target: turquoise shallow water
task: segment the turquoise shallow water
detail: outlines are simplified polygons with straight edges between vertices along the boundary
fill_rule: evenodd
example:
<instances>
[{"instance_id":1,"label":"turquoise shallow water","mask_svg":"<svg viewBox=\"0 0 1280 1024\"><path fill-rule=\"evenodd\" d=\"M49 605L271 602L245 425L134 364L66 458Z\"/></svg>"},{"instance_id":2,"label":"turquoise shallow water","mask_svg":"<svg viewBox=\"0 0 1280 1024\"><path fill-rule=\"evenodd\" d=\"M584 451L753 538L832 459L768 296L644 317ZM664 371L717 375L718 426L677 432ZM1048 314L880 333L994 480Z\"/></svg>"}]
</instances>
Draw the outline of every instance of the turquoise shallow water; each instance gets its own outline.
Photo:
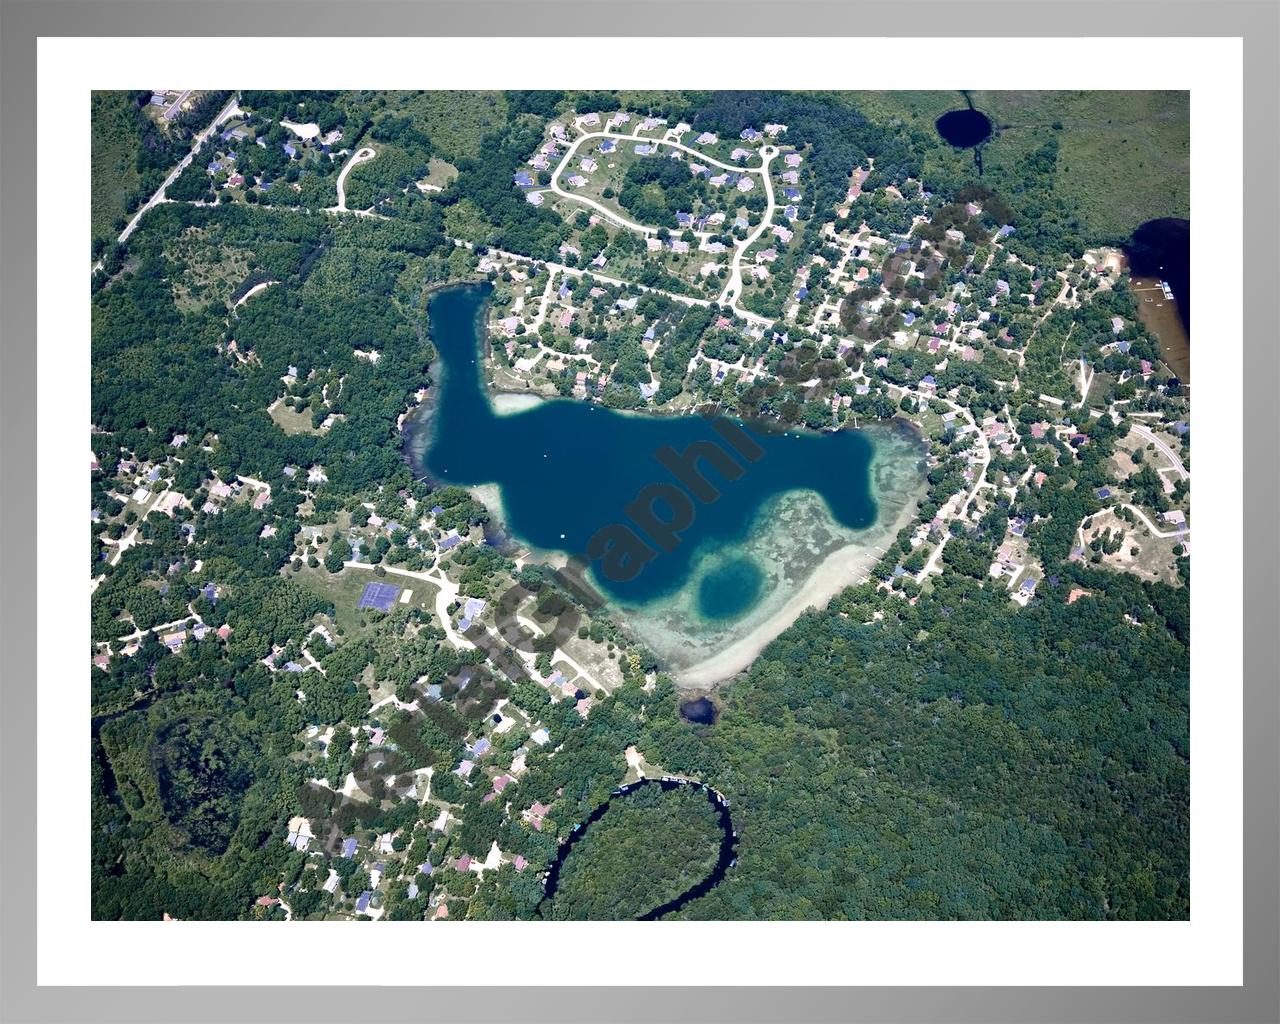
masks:
<instances>
[{"instance_id":1,"label":"turquoise shallow water","mask_svg":"<svg viewBox=\"0 0 1280 1024\"><path fill-rule=\"evenodd\" d=\"M440 355L431 370L440 387L430 417L419 425L422 437L407 439L413 467L442 483L463 485L498 484L506 527L525 544L581 557L591 565L593 583L607 596L628 607L642 607L689 585L702 561L743 541L764 507L777 495L802 488L820 493L836 521L854 530L872 525L878 515L869 473L875 444L864 432L774 434L733 420L712 421L699 416L653 416L618 413L580 400L554 400L508 415L495 414L480 377L484 304L490 289L482 284L438 291L429 304L429 334ZM699 609L708 619L730 618L748 611L758 598L765 577L751 559L738 554L718 566L712 561L699 583Z\"/></svg>"}]
</instances>

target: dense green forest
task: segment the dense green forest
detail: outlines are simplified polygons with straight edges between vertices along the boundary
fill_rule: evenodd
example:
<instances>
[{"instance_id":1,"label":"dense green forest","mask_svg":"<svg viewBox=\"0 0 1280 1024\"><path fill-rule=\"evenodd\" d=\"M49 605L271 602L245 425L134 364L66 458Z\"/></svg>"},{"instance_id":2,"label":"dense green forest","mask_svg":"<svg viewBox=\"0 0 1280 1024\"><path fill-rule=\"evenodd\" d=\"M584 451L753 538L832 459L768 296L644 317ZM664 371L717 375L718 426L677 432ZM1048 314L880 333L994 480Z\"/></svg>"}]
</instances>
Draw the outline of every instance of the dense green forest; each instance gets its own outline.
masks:
<instances>
[{"instance_id":1,"label":"dense green forest","mask_svg":"<svg viewBox=\"0 0 1280 1024\"><path fill-rule=\"evenodd\" d=\"M149 90L133 91L94 91L91 102L92 143L91 148L91 213L93 256L101 256L126 224L129 217L161 183L170 169L186 155L195 134L204 127L230 94L218 91L198 93L190 109L161 124L147 115L151 94Z\"/></svg>"},{"instance_id":2,"label":"dense green forest","mask_svg":"<svg viewBox=\"0 0 1280 1024\"><path fill-rule=\"evenodd\" d=\"M246 919L263 893L289 892L295 917L326 917L369 883L365 868L325 847L321 861L282 843L288 820L302 813L368 846L391 831L411 864L483 856L494 840L533 868L423 875L417 895L398 883L385 893L387 918L423 920L432 891L463 898L470 919L531 918L541 899L537 874L562 838L618 785L625 748L638 744L650 763L711 783L731 801L740 854L724 882L681 912L688 919L891 918L1185 919L1189 914L1189 588L1153 583L1068 558L1077 524L1102 506L1094 497L1121 431L1104 418L1091 423L1088 448L1045 437L1047 485L956 529L932 585L854 586L780 635L743 676L718 690L719 722L701 727L679 717L677 689L605 614L584 613L583 631L616 655L623 684L583 716L536 685L511 681L450 644L431 611L362 612L307 676L305 705L295 679L262 664L275 646L290 660L317 616L338 617L328 585L352 549L333 524L396 518L410 498L447 531L479 527L489 514L469 493L415 481L403 460L398 419L431 382L426 297L441 283L474 279L478 253L453 244L447 224L467 223L473 243L551 259L572 230L555 212L531 206L511 183L552 119L568 111L616 108L616 93L511 92L477 99L465 125L423 95L244 93L264 119L295 113L372 138L396 155L353 177L353 194L386 218L325 216L333 174L314 170L314 189L276 202L160 205L93 281L93 507L105 516L91 531L93 637L118 655L93 672L93 917ZM1034 263L1108 239L1079 219L1058 192L1062 155L1051 139L974 184L972 171L912 128L863 114L848 98L798 93L657 93L632 106L729 136L770 119L788 124L788 143L808 147L813 216L824 217L845 199L850 169L874 157L875 173L851 214L884 231L910 231L918 193L889 208L869 193L929 170L928 187L945 200L984 199L981 225L954 215L961 232L1014 223L1011 249ZM715 859L716 824L703 795L651 790L616 803L570 856L548 917L632 916L673 895ZM95 97L95 125L110 126L94 153L95 235L110 228L184 152L150 136L131 92ZM548 724L556 743L528 750L528 771L498 799L456 774L465 745L497 698ZM713 393L727 409L820 427L830 422L829 405L798 400L803 381L833 379L844 367L809 343L787 351L762 341L775 382ZM1110 336L1110 316L1134 317L1132 297L1120 290L1046 319L1026 355L1023 387L1060 385L1062 355ZM749 342L712 328L718 310L649 297L639 311L662 323L657 404L673 401L699 343L728 359ZM536 565L519 572L498 552L475 544L450 556L469 593L494 599L517 579L549 602L573 599ZM1028 543L1047 573L1036 599L1023 609L985 577L1011 514L1029 516ZM433 796L453 806L456 828L431 830L414 801L387 801L385 775L365 770L377 798L361 804L335 795L344 778L374 762L389 776L433 768ZM189 504L141 520L114 495L118 464L138 460L163 466L161 479ZM1005 404L991 364L953 362L937 376L978 417ZM229 637L191 640L177 653L148 632L130 657L118 656L122 638L183 617L191 608ZM598 340L628 391L645 378L639 329ZM203 511L211 479L269 484L270 502ZM457 167L457 181L430 199L409 185L435 156ZM379 564L427 565L401 530L366 555ZM418 715L386 703L371 720L371 688L385 684L404 704L437 687ZM953 467L932 466L925 516L958 487ZM883 373L890 382L917 380L925 361L896 351ZM1102 366L1117 375L1155 352L1146 336ZM636 163L634 205L674 162ZM856 395L855 412L888 419L897 407L881 395ZM307 726L350 730L321 761ZM128 528L140 539L112 564L106 543ZM886 552L882 576L913 552L905 535ZM1138 483L1155 509L1168 502L1151 470ZM286 432L267 410L282 401L304 427ZM537 831L513 813L538 801L549 810ZM325 867L341 876L341 898L320 887ZM371 752L374 720L395 749ZM1020 457L997 456L992 470L1021 471ZM307 531L326 535L320 558L304 545ZM308 490L306 469L323 466L325 486ZM1005 271L1016 287L1031 286L1026 268ZM266 281L276 282L240 307L234 300ZM108 180L134 156L114 198ZM496 737L495 748L510 758L516 742ZM890 309L875 331L897 328Z\"/></svg>"},{"instance_id":3,"label":"dense green forest","mask_svg":"<svg viewBox=\"0 0 1280 1024\"><path fill-rule=\"evenodd\" d=\"M677 897L708 875L716 861L721 836L716 813L703 793L685 786L667 792L650 785L623 797L615 797L603 817L578 841L565 861L555 897L542 907L542 916L555 920L634 919Z\"/></svg>"}]
</instances>

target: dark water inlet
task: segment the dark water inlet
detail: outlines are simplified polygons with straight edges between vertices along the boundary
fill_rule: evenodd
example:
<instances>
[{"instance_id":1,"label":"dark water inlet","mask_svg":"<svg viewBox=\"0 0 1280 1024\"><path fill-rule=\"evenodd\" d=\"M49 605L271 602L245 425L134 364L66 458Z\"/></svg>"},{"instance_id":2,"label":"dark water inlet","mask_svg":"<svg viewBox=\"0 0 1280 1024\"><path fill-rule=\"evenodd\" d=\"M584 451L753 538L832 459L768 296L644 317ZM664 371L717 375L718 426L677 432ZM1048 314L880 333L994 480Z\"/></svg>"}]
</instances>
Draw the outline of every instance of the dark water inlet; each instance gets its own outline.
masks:
<instances>
[{"instance_id":1,"label":"dark water inlet","mask_svg":"<svg viewBox=\"0 0 1280 1024\"><path fill-rule=\"evenodd\" d=\"M640 916L636 920L655 920L680 909L688 903L706 894L723 880L729 868L736 863L737 836L733 829L727 803L719 793L702 783L670 778L644 779L614 790L608 798L592 811L585 821L574 827L565 841L561 843L548 867L544 883L544 895L539 905L553 898L558 888L561 869L574 846L586 833L589 827L605 814L615 799L623 798L647 786L658 785L666 793L684 785L703 792L716 811L721 832L721 840L716 864L708 876L673 899Z\"/></svg>"},{"instance_id":2,"label":"dark water inlet","mask_svg":"<svg viewBox=\"0 0 1280 1024\"><path fill-rule=\"evenodd\" d=\"M1130 284L1138 301L1139 314L1146 328L1158 338L1162 357L1177 381L1184 389L1190 386L1191 357L1190 350L1190 221L1178 218L1162 218L1141 224L1124 248L1131 276Z\"/></svg>"},{"instance_id":3,"label":"dark water inlet","mask_svg":"<svg viewBox=\"0 0 1280 1024\"><path fill-rule=\"evenodd\" d=\"M1170 285L1184 327L1189 333L1190 315L1190 225L1188 220L1177 218L1163 218L1146 222L1137 228L1125 249L1132 277L1157 277Z\"/></svg>"}]
</instances>

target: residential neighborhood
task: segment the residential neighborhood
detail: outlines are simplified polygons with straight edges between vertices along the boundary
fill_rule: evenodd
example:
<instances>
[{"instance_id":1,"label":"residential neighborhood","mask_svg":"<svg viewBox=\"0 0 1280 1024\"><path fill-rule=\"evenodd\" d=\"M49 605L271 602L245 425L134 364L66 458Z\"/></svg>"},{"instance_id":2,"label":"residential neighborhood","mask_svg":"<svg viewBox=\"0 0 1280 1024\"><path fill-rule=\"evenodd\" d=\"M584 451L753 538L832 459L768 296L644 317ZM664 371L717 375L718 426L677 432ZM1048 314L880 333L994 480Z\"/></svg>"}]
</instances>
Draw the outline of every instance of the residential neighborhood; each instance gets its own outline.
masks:
<instances>
[{"instance_id":1,"label":"residential neighborhood","mask_svg":"<svg viewBox=\"0 0 1280 1024\"><path fill-rule=\"evenodd\" d=\"M104 918L445 921L629 917L1178 918L1184 901L1182 820L1149 794L1182 798L1192 516L1189 347L1175 273L1150 283L1063 184L1072 127L1027 129L1029 156L977 155L933 140L933 122L891 94L546 92L155 91L117 98L142 133L207 113L180 162L95 249L90 555L96 914ZM688 571L648 600L623 600L592 560L625 547L609 520L573 547L580 518L613 516L604 477L664 496L625 507L665 554L724 495L725 533L683 552ZM655 444L654 463L588 444L604 419L616 430L701 425L732 446ZM769 490L747 470L766 440L799 468L806 445L841 441L845 455ZM981 852L999 841L1018 868L992 866ZM446 404L449 388L478 393L472 407ZM688 523L669 479L690 487ZM546 428L548 405L576 427Z\"/></svg>"}]
</instances>

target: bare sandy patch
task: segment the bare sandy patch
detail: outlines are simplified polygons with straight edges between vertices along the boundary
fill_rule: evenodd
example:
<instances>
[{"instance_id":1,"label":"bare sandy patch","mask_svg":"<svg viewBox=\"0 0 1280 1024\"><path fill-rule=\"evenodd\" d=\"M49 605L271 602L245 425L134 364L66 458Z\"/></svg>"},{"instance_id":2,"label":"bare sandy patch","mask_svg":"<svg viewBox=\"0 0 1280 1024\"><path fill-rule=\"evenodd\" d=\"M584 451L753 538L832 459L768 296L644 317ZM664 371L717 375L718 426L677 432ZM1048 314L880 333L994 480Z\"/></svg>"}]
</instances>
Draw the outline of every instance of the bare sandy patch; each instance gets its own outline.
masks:
<instances>
[{"instance_id":1,"label":"bare sandy patch","mask_svg":"<svg viewBox=\"0 0 1280 1024\"><path fill-rule=\"evenodd\" d=\"M315 138L321 133L318 124L314 123L297 123L287 120L283 120L278 123L304 141L308 141Z\"/></svg>"},{"instance_id":2,"label":"bare sandy patch","mask_svg":"<svg viewBox=\"0 0 1280 1024\"><path fill-rule=\"evenodd\" d=\"M530 409L542 403L544 398L536 394L526 394L511 392L499 392L491 395L491 403L495 411L500 415L509 415Z\"/></svg>"}]
</instances>

